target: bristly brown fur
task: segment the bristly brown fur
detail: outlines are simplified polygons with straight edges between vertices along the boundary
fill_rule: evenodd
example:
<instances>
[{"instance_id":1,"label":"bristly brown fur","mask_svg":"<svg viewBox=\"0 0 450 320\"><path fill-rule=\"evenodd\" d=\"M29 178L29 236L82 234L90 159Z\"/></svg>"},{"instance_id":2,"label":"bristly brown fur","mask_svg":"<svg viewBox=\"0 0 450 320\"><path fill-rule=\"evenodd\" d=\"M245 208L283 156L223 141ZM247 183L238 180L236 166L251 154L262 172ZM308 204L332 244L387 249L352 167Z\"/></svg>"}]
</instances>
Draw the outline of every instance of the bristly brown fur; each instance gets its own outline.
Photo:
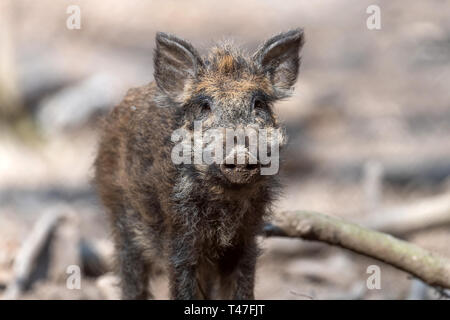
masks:
<instances>
[{"instance_id":1,"label":"bristly brown fur","mask_svg":"<svg viewBox=\"0 0 450 320\"><path fill-rule=\"evenodd\" d=\"M122 294L124 299L143 299L151 297L148 283L157 265L165 266L169 274L171 297L177 299L218 298L252 299L256 259L259 251L255 239L277 193L279 185L275 176L259 176L251 184L239 185L230 184L214 165L175 165L171 160L171 152L174 144L171 140L172 131L183 127L191 131L195 120L203 120L205 130L212 128L235 128L239 126L272 129L280 128L271 106L276 100L286 96L285 90L291 87L296 80L299 63L298 53L303 43L303 31L295 30L271 38L252 58L228 44L214 48L208 56L202 58L188 42L167 34L159 33L156 38L157 46L155 53L155 82L129 91L124 99L105 119L95 166L96 170L95 182L101 199L109 213L116 247L118 272L121 278ZM263 107L256 110L253 106L255 99L262 101ZM205 102L211 108L205 111Z\"/></svg>"}]
</instances>

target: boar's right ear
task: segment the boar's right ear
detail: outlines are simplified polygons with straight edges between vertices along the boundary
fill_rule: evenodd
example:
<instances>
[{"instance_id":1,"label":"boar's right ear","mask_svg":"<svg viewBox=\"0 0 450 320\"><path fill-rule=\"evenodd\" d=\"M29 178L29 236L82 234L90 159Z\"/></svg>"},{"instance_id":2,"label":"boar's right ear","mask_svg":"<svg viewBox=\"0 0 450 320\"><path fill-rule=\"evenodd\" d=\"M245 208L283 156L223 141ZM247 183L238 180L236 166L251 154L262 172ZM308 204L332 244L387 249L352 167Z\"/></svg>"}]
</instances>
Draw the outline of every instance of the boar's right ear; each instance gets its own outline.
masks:
<instances>
[{"instance_id":1,"label":"boar's right ear","mask_svg":"<svg viewBox=\"0 0 450 320\"><path fill-rule=\"evenodd\" d=\"M282 98L289 95L291 87L293 86L297 78L300 62L299 52L304 44L304 33L302 29L295 29L290 31L276 35L265 42L255 54L254 57L258 65L264 73L268 75L278 97Z\"/></svg>"},{"instance_id":2,"label":"boar's right ear","mask_svg":"<svg viewBox=\"0 0 450 320\"><path fill-rule=\"evenodd\" d=\"M156 36L156 47L154 59L154 75L157 85L171 102L182 103L185 87L188 81L196 77L199 69L203 64L199 55L192 45L185 41L169 34L158 32Z\"/></svg>"}]
</instances>

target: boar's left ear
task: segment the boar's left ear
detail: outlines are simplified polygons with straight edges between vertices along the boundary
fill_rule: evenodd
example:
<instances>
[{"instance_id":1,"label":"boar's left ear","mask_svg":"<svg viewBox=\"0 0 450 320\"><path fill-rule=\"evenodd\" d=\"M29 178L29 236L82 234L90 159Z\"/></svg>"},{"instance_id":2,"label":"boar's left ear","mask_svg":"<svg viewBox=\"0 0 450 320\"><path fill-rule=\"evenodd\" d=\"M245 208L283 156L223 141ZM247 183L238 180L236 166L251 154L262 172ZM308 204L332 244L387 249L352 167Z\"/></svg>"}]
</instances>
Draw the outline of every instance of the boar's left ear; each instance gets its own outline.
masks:
<instances>
[{"instance_id":1,"label":"boar's left ear","mask_svg":"<svg viewBox=\"0 0 450 320\"><path fill-rule=\"evenodd\" d=\"M156 36L156 47L154 59L154 75L157 85L171 102L180 103L183 101L183 95L185 87L189 79L193 79L197 76L199 68L203 65L201 58L193 46L189 43L172 35L158 32Z\"/></svg>"},{"instance_id":2,"label":"boar's left ear","mask_svg":"<svg viewBox=\"0 0 450 320\"><path fill-rule=\"evenodd\" d=\"M254 58L264 73L268 74L278 97L282 98L289 95L291 87L293 86L297 78L300 62L299 52L304 44L304 33L302 29L295 29L275 36L266 41L259 50L255 53Z\"/></svg>"}]
</instances>

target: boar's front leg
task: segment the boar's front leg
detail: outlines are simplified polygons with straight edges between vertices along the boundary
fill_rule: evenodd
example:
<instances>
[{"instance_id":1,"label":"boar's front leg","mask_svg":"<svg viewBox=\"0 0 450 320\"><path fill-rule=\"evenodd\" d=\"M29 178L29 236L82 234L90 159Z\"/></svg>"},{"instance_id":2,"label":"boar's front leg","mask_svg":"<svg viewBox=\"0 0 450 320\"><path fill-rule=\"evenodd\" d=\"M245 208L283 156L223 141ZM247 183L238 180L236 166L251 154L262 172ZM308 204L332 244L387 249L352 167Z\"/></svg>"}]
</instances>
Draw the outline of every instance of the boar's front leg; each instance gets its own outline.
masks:
<instances>
[{"instance_id":1,"label":"boar's front leg","mask_svg":"<svg viewBox=\"0 0 450 320\"><path fill-rule=\"evenodd\" d=\"M132 233L128 231L128 226L120 220L116 222L116 245L118 268L119 274L121 279L122 299L129 300L153 298L148 289L149 275L149 266L143 259L141 251L133 240Z\"/></svg>"},{"instance_id":2,"label":"boar's front leg","mask_svg":"<svg viewBox=\"0 0 450 320\"><path fill-rule=\"evenodd\" d=\"M172 299L181 300L187 300L198 299L198 286L196 277L197 269L197 257L194 246L194 239L190 236L181 233L178 236L172 237L169 260L169 270L170 294Z\"/></svg>"},{"instance_id":3,"label":"boar's front leg","mask_svg":"<svg viewBox=\"0 0 450 320\"><path fill-rule=\"evenodd\" d=\"M223 299L250 300L254 300L254 285L256 261L258 254L258 248L255 240L251 239L249 243L237 245L228 250L219 263L220 279L220 294Z\"/></svg>"}]
</instances>

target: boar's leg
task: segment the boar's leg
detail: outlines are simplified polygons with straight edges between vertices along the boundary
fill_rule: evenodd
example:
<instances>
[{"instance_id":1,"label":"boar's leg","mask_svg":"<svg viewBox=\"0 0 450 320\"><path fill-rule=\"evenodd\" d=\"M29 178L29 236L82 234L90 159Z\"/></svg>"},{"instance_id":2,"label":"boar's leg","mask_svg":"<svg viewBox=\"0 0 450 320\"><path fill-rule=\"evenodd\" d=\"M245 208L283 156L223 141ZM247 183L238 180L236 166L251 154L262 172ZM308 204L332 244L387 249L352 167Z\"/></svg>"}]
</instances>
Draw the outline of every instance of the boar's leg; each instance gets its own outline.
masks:
<instances>
[{"instance_id":1,"label":"boar's leg","mask_svg":"<svg viewBox=\"0 0 450 320\"><path fill-rule=\"evenodd\" d=\"M170 252L170 266L169 270L170 290L171 298L178 300L186 300L199 299L197 276L196 278L198 261L196 251L194 246L195 242L192 236L186 236L186 232L180 232L178 236L172 237Z\"/></svg>"},{"instance_id":2,"label":"boar's leg","mask_svg":"<svg viewBox=\"0 0 450 320\"><path fill-rule=\"evenodd\" d=\"M153 297L149 291L149 265L143 260L142 251L137 244L133 241L133 237L125 223L120 223L116 223L117 228L115 228L117 232L116 239L116 246L118 270L121 281L122 299L129 300L142 300Z\"/></svg>"},{"instance_id":3,"label":"boar's leg","mask_svg":"<svg viewBox=\"0 0 450 320\"><path fill-rule=\"evenodd\" d=\"M249 300L254 300L254 284L256 260L258 253L258 249L255 240L251 239L249 243L237 245L228 250L219 263L220 281L220 292L221 298L226 299Z\"/></svg>"}]
</instances>

